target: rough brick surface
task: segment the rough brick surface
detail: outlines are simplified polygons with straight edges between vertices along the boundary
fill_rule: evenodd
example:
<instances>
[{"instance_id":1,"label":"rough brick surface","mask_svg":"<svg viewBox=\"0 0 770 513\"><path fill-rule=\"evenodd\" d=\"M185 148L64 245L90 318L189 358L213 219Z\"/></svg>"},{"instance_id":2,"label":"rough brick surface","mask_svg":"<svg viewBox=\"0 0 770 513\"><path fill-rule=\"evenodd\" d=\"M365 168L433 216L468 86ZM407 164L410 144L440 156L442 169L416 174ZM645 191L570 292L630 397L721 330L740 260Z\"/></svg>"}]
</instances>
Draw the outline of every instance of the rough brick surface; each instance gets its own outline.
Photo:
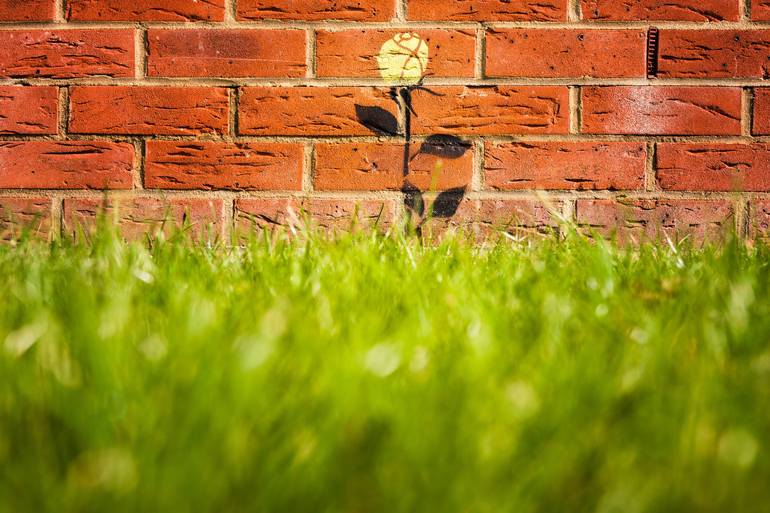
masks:
<instances>
[{"instance_id":1,"label":"rough brick surface","mask_svg":"<svg viewBox=\"0 0 770 513\"><path fill-rule=\"evenodd\" d=\"M399 32L392 30L364 30L319 31L317 35L317 72L319 77L380 77L379 67L376 58L379 54L383 44ZM419 28L413 31L426 41L430 49L430 58L426 72L427 77L474 77L474 68L476 33L472 30L440 30Z\"/></svg>"},{"instance_id":2,"label":"rough brick surface","mask_svg":"<svg viewBox=\"0 0 770 513\"><path fill-rule=\"evenodd\" d=\"M122 29L32 30L0 30L0 47L4 49L0 56L0 77L21 78L79 78L93 76L128 77L134 76L134 31Z\"/></svg>"},{"instance_id":3,"label":"rough brick surface","mask_svg":"<svg viewBox=\"0 0 770 513\"><path fill-rule=\"evenodd\" d=\"M764 199L757 199L750 202L749 207L749 236L753 238L761 238L767 240L770 235L770 200Z\"/></svg>"},{"instance_id":4,"label":"rough brick surface","mask_svg":"<svg viewBox=\"0 0 770 513\"><path fill-rule=\"evenodd\" d=\"M16 197L0 196L0 240L10 240L18 237L23 229L42 238L48 237L51 226L51 198L39 197Z\"/></svg>"},{"instance_id":5,"label":"rough brick surface","mask_svg":"<svg viewBox=\"0 0 770 513\"><path fill-rule=\"evenodd\" d=\"M705 22L728 21L737 21L739 17L739 0L581 0L581 9L585 19L611 21L663 20Z\"/></svg>"},{"instance_id":6,"label":"rough brick surface","mask_svg":"<svg viewBox=\"0 0 770 513\"><path fill-rule=\"evenodd\" d=\"M392 19L395 15L395 0L251 0L239 0L237 6L237 18L241 20L305 20L309 21L322 20L370 21L386 21Z\"/></svg>"},{"instance_id":7,"label":"rough brick surface","mask_svg":"<svg viewBox=\"0 0 770 513\"><path fill-rule=\"evenodd\" d=\"M430 144L415 143L411 145L406 177L404 173L404 146L400 144L366 143L349 143L347 144L325 144L316 146L316 160L315 189L320 190L401 190L407 182L413 186L422 190L442 190L466 187L470 185L473 169L473 151L469 149L457 158L444 158L436 155Z\"/></svg>"},{"instance_id":8,"label":"rough brick surface","mask_svg":"<svg viewBox=\"0 0 770 513\"><path fill-rule=\"evenodd\" d=\"M248 87L241 92L239 116L239 130L241 134L254 135L324 136L367 135L398 131L397 106L390 97L387 88L355 87Z\"/></svg>"},{"instance_id":9,"label":"rough brick surface","mask_svg":"<svg viewBox=\"0 0 770 513\"><path fill-rule=\"evenodd\" d=\"M761 88L755 90L753 123L752 132L755 135L770 135L770 89Z\"/></svg>"},{"instance_id":10,"label":"rough brick surface","mask_svg":"<svg viewBox=\"0 0 770 513\"><path fill-rule=\"evenodd\" d=\"M132 144L124 143L81 141L0 141L0 188L29 189L126 189L132 187L132 170L134 151Z\"/></svg>"},{"instance_id":11,"label":"rough brick surface","mask_svg":"<svg viewBox=\"0 0 770 513\"><path fill-rule=\"evenodd\" d=\"M226 89L198 87L159 87L96 86L72 88L69 126L72 133L159 135L189 135L226 132L228 125L228 94Z\"/></svg>"},{"instance_id":12,"label":"rough brick surface","mask_svg":"<svg viewBox=\"0 0 770 513\"><path fill-rule=\"evenodd\" d=\"M305 75L306 64L305 49L305 32L298 30L256 30L248 29L226 30L199 29L183 30L157 29L149 31L148 72L149 76L184 77L300 77Z\"/></svg>"},{"instance_id":13,"label":"rough brick surface","mask_svg":"<svg viewBox=\"0 0 770 513\"><path fill-rule=\"evenodd\" d=\"M770 21L770 0L751 0L751 16L753 20L762 21Z\"/></svg>"},{"instance_id":14,"label":"rough brick surface","mask_svg":"<svg viewBox=\"0 0 770 513\"><path fill-rule=\"evenodd\" d=\"M184 189L277 190L297 190L301 188L303 161L303 148L298 144L264 143L244 143L157 141L149 141L147 145L145 184L147 188Z\"/></svg>"},{"instance_id":15,"label":"rough brick surface","mask_svg":"<svg viewBox=\"0 0 770 513\"><path fill-rule=\"evenodd\" d=\"M54 87L34 87L0 86L0 134L55 134L57 130L57 117L58 89Z\"/></svg>"},{"instance_id":16,"label":"rough brick surface","mask_svg":"<svg viewBox=\"0 0 770 513\"><path fill-rule=\"evenodd\" d=\"M39 21L49 21L53 20L54 14L54 0L0 0L0 22L5 22L18 21L22 22Z\"/></svg>"},{"instance_id":17,"label":"rough brick surface","mask_svg":"<svg viewBox=\"0 0 770 513\"><path fill-rule=\"evenodd\" d=\"M223 203L221 199L187 198L161 198L141 197L117 198L111 200L84 198L66 198L63 204L63 218L65 232L74 235L82 231L87 232L95 226L100 215L116 222L124 236L129 239L138 239L149 235L155 235L162 231L168 233L173 229L184 228L198 239L214 240L220 237L223 220Z\"/></svg>"},{"instance_id":18,"label":"rough brick surface","mask_svg":"<svg viewBox=\"0 0 770 513\"><path fill-rule=\"evenodd\" d=\"M682 191L770 191L770 146L763 143L749 144L713 144L701 143L695 144L672 143L659 145L657 151L657 179L662 189Z\"/></svg>"},{"instance_id":19,"label":"rough brick surface","mask_svg":"<svg viewBox=\"0 0 770 513\"><path fill-rule=\"evenodd\" d=\"M224 0L194 0L187 1L165 0L67 0L66 18L75 21L224 21Z\"/></svg>"},{"instance_id":20,"label":"rough brick surface","mask_svg":"<svg viewBox=\"0 0 770 513\"><path fill-rule=\"evenodd\" d=\"M235 202L236 229L245 234L261 229L272 229L303 228L309 225L329 229L341 229L346 230L354 226L369 228L376 226L385 227L392 223L395 209L392 201L370 200L319 199L271 199L254 198L250 199L240 199Z\"/></svg>"},{"instance_id":21,"label":"rough brick surface","mask_svg":"<svg viewBox=\"0 0 770 513\"><path fill-rule=\"evenodd\" d=\"M497 77L642 77L646 74L645 55L646 32L639 30L575 30L553 29L499 29L490 31L487 38L486 71L488 76Z\"/></svg>"},{"instance_id":22,"label":"rough brick surface","mask_svg":"<svg viewBox=\"0 0 770 513\"><path fill-rule=\"evenodd\" d=\"M412 0L409 4L409 20L439 21L564 21L567 17L567 0L454 0L450 2L438 2L434 0Z\"/></svg>"},{"instance_id":23,"label":"rough brick surface","mask_svg":"<svg viewBox=\"0 0 770 513\"><path fill-rule=\"evenodd\" d=\"M687 135L741 135L741 92L739 88L675 87L629 87L588 87L583 89L583 132L593 134Z\"/></svg>"},{"instance_id":24,"label":"rough brick surface","mask_svg":"<svg viewBox=\"0 0 770 513\"><path fill-rule=\"evenodd\" d=\"M447 1L425 0L411 0L408 5L408 18L412 20L439 21L549 21L556 22L566 20L567 8L567 0L459 0Z\"/></svg>"},{"instance_id":25,"label":"rough brick surface","mask_svg":"<svg viewBox=\"0 0 770 513\"><path fill-rule=\"evenodd\" d=\"M770 30L661 30L660 35L660 55L658 76L676 78L770 78Z\"/></svg>"},{"instance_id":26,"label":"rough brick surface","mask_svg":"<svg viewBox=\"0 0 770 513\"><path fill-rule=\"evenodd\" d=\"M566 134L569 128L569 114L568 91L566 87L539 86L493 86L480 88L474 87L449 86L431 88L432 92L418 91L414 93L413 104L418 116L413 120L415 133L429 135L435 133L455 135Z\"/></svg>"},{"instance_id":27,"label":"rough brick surface","mask_svg":"<svg viewBox=\"0 0 770 513\"><path fill-rule=\"evenodd\" d=\"M646 145L638 143L615 143L523 142L500 144L488 143L486 148L485 181L487 188L497 190L541 189L610 190L631 190L643 188L646 157Z\"/></svg>"},{"instance_id":28,"label":"rough brick surface","mask_svg":"<svg viewBox=\"0 0 770 513\"><path fill-rule=\"evenodd\" d=\"M84 0L0 0L0 203L21 214L19 226L35 212L43 212L42 232L87 219L90 226L102 206L115 213L129 237L168 229L188 217L197 223L192 233L207 239L262 227L300 228L303 209L320 227L343 229L358 215L360 226L394 227L397 220L412 222L423 235L461 228L483 238L501 229L522 238L559 230L562 217L633 239L655 235L711 237L735 226L757 238L770 228L770 89L762 85L770 78L770 0ZM0 213L0 239L19 234L11 218Z\"/></svg>"},{"instance_id":29,"label":"rough brick surface","mask_svg":"<svg viewBox=\"0 0 770 513\"><path fill-rule=\"evenodd\" d=\"M663 235L678 239L688 236L700 240L724 234L733 227L734 206L728 201L722 200L649 199L620 201L601 199L597 200L587 199L577 201L577 222L605 234L616 233L622 239L638 241Z\"/></svg>"}]
</instances>

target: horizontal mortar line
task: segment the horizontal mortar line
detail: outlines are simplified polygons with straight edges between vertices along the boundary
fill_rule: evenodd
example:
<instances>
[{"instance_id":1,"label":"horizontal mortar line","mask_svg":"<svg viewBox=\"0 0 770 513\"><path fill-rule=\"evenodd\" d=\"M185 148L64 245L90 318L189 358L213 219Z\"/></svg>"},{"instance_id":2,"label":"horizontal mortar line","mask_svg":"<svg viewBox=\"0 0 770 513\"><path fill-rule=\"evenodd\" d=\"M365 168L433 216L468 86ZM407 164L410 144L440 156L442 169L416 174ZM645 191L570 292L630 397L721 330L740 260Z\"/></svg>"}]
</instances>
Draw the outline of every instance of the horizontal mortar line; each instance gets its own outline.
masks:
<instances>
[{"instance_id":1,"label":"horizontal mortar line","mask_svg":"<svg viewBox=\"0 0 770 513\"><path fill-rule=\"evenodd\" d=\"M404 140L402 136L389 137L385 136L254 136L242 135L234 137L227 135L192 135L188 136L160 135L90 134L68 134L66 140L57 135L22 135L0 134L0 142L48 141L53 142L81 141L86 142L112 142L159 141L193 143L197 142L242 143L290 143L301 144L305 143L326 144L353 143L374 143L403 144ZM459 134L453 136L465 141L481 140L499 144L523 142L607 142L700 143L720 143L729 144L770 143L770 136L748 136L738 135L730 136L708 135L629 135L607 134L520 134L498 135ZM412 135L412 142L425 142L430 135Z\"/></svg>"},{"instance_id":2,"label":"horizontal mortar line","mask_svg":"<svg viewBox=\"0 0 770 513\"><path fill-rule=\"evenodd\" d=\"M224 78L190 77L100 78L87 77L67 79L55 78L0 78L0 85L39 86L126 86L223 87L368 87L389 88L395 86L374 78L330 77L326 78ZM554 78L524 77L494 77L481 79L456 77L427 78L423 85L427 87L456 86L483 87L508 86L652 86L658 87L675 86L710 87L770 87L770 80L750 78L663 78L649 79L641 77L627 78L584 78L580 77Z\"/></svg>"},{"instance_id":3,"label":"horizontal mortar line","mask_svg":"<svg viewBox=\"0 0 770 513\"><path fill-rule=\"evenodd\" d=\"M214 136L198 136L148 135L144 136L113 134L69 134L66 139L56 135L6 135L0 135L0 142L48 141L53 142L81 141L86 142L112 142L159 141L189 143L201 142L232 143L286 143L301 144L308 143L323 144L360 143L403 144L404 137L347 136ZM459 134L453 136L465 141L481 140L496 144L538 142L596 142L681 143L766 144L770 143L770 136L666 135L654 135L566 134L522 134L500 135ZM419 143L428 140L430 135L413 135L412 142Z\"/></svg>"},{"instance_id":4,"label":"horizontal mortar line","mask_svg":"<svg viewBox=\"0 0 770 513\"><path fill-rule=\"evenodd\" d=\"M0 188L0 196L6 197L11 196L27 197L55 195L64 198L111 198L116 197L196 198L267 198L373 199L392 198L402 198L402 192L395 190L323 190L311 192L297 191L215 189L211 190L193 189L186 190L180 189L64 189ZM469 191L464 195L469 199L508 199L531 198L536 199L542 197L567 199L612 199L623 200L646 199L733 199L739 196L744 196L750 199L770 199L770 191L684 191L666 190L654 191L632 190L594 190L538 189L504 190L486 189L482 191ZM431 190L423 193L438 195L443 190Z\"/></svg>"},{"instance_id":5,"label":"horizontal mortar line","mask_svg":"<svg viewBox=\"0 0 770 513\"><path fill-rule=\"evenodd\" d=\"M471 20L449 21L401 20L371 22L361 21L327 20L270 20L198 21L128 21L69 21L65 23L49 22L0 22L0 30L18 30L119 29L144 27L152 29L271 29L324 30L335 31L355 29L385 30L434 29L462 29L474 30L480 27L505 29L511 28L604 30L616 30L620 29L635 30L644 29L652 25L664 29L725 30L737 30L766 29L770 28L770 22L758 20L724 21L712 22L657 20L611 21L582 20L573 22L557 21L533 21Z\"/></svg>"}]
</instances>

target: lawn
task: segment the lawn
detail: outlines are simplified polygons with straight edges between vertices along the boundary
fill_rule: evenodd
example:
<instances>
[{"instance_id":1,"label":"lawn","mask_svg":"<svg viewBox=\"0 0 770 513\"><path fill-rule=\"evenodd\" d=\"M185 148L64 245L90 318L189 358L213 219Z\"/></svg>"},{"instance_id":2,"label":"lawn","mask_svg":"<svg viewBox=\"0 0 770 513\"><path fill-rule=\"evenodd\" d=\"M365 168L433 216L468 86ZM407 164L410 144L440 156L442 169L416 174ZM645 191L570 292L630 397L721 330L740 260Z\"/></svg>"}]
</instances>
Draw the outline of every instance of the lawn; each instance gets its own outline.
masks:
<instances>
[{"instance_id":1,"label":"lawn","mask_svg":"<svg viewBox=\"0 0 770 513\"><path fill-rule=\"evenodd\" d=\"M716 246L660 243L624 248L569 232L564 239L501 240L478 247L453 237L429 246L407 236L358 233L336 237L257 238L235 249L192 244L179 235L150 244L126 244L106 230L88 243L22 241L0 249L0 513L132 512L201 513L258 512L275 513L730 512L770 511L770 248L733 241Z\"/></svg>"}]
</instances>

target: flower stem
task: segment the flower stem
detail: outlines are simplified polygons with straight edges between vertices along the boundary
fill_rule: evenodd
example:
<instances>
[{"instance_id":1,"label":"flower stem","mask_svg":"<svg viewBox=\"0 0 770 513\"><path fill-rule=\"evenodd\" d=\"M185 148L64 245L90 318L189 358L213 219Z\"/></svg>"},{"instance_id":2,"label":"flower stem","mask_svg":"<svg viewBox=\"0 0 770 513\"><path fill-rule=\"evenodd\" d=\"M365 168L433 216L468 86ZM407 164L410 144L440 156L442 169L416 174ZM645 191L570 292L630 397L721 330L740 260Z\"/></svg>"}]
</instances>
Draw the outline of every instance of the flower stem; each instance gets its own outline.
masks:
<instances>
[{"instance_id":1,"label":"flower stem","mask_svg":"<svg viewBox=\"0 0 770 513\"><path fill-rule=\"evenodd\" d=\"M404 177L408 176L409 172L411 137L411 114L412 110L411 105L411 87L403 87L400 92L401 99L400 106L404 116L404 135L405 139L403 159L403 175Z\"/></svg>"}]
</instances>

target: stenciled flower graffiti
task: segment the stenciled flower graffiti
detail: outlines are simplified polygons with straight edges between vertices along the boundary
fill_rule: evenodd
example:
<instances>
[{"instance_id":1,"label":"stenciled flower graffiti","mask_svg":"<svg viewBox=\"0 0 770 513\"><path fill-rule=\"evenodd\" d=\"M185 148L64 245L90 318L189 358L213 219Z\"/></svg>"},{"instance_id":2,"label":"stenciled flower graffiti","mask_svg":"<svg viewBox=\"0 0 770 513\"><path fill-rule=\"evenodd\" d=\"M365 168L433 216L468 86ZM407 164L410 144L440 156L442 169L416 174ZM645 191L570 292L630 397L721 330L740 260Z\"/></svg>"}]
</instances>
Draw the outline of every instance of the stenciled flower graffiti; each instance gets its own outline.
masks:
<instances>
[{"instance_id":1,"label":"stenciled flower graffiti","mask_svg":"<svg viewBox=\"0 0 770 513\"><path fill-rule=\"evenodd\" d=\"M409 181L410 161L420 154L430 154L446 159L456 159L461 157L470 149L471 144L451 135L430 135L422 141L419 152L411 156L412 135L411 130L411 118L418 115L412 106L412 95L414 91L419 90L438 96L440 95L424 86L423 82L427 75L430 55L429 44L416 33L408 32L397 34L383 43L379 54L376 58L379 71L386 83L390 85L390 97L396 104L403 123L401 128L398 120L386 110L379 107L355 105L356 113L359 121L376 135L395 136L402 136L404 140L403 165L402 169L404 180L401 188L404 195L404 203L418 233L421 233L423 225L430 217L441 217L446 218L454 216L466 192L467 186L444 191L435 198L429 210L425 208L426 203L422 192ZM437 164L436 173L442 172Z\"/></svg>"}]
</instances>

